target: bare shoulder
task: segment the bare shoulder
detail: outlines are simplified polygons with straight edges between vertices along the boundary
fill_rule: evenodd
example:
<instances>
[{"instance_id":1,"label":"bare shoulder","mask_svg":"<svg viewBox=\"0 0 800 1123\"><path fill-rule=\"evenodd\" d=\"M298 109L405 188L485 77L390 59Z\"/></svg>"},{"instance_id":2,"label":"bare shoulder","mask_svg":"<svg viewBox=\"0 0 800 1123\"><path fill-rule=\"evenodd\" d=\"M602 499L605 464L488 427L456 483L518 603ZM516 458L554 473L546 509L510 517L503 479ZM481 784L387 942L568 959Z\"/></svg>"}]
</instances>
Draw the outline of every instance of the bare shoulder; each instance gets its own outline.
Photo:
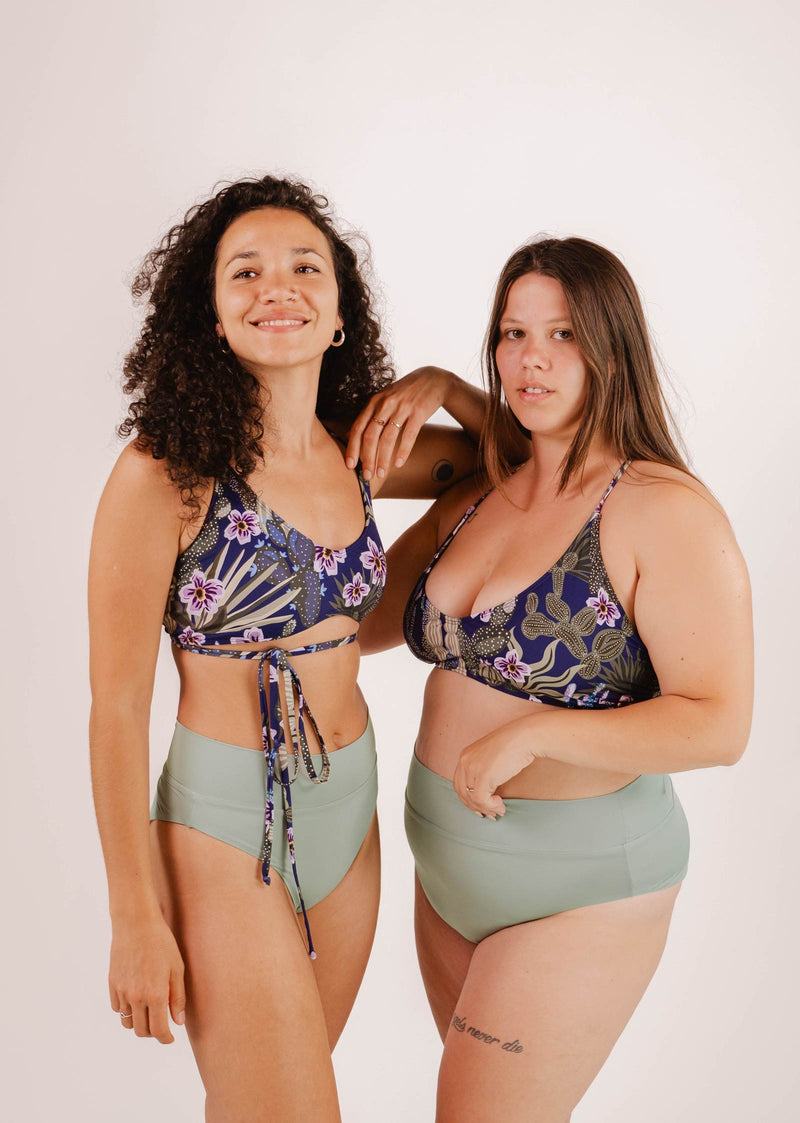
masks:
<instances>
[{"instance_id":1,"label":"bare shoulder","mask_svg":"<svg viewBox=\"0 0 800 1123\"><path fill-rule=\"evenodd\" d=\"M626 516L644 524L673 523L688 520L694 523L706 521L709 525L730 526L724 510L712 492L700 481L686 471L669 466L646 461L633 461L620 481L621 491L625 496L624 511Z\"/></svg>"},{"instance_id":2,"label":"bare shoulder","mask_svg":"<svg viewBox=\"0 0 800 1123\"><path fill-rule=\"evenodd\" d=\"M188 506L179 488L170 477L166 460L154 458L149 451L138 448L133 442L123 449L112 470L101 500L101 508L111 502L129 514L141 511L146 512L152 517L174 520L185 529L204 517L213 486L213 481L209 481L194 492L199 507Z\"/></svg>"},{"instance_id":3,"label":"bare shoulder","mask_svg":"<svg viewBox=\"0 0 800 1123\"><path fill-rule=\"evenodd\" d=\"M721 504L706 486L687 472L671 467L644 461L634 461L620 481L625 501L617 506L615 514L619 527L632 544L641 568L651 562L668 563L682 569L689 565L725 564L746 575L746 569L731 525Z\"/></svg>"},{"instance_id":4,"label":"bare shoulder","mask_svg":"<svg viewBox=\"0 0 800 1123\"><path fill-rule=\"evenodd\" d=\"M165 461L155 459L148 451L137 448L132 442L123 449L112 470L108 485L122 497L128 496L133 503L158 501L174 505L180 502L178 490L170 479Z\"/></svg>"},{"instance_id":5,"label":"bare shoulder","mask_svg":"<svg viewBox=\"0 0 800 1123\"><path fill-rule=\"evenodd\" d=\"M485 489L481 487L475 476L469 476L446 491L434 503L429 512L437 527L437 538L440 543L457 524L468 509L474 503L485 493Z\"/></svg>"}]
</instances>

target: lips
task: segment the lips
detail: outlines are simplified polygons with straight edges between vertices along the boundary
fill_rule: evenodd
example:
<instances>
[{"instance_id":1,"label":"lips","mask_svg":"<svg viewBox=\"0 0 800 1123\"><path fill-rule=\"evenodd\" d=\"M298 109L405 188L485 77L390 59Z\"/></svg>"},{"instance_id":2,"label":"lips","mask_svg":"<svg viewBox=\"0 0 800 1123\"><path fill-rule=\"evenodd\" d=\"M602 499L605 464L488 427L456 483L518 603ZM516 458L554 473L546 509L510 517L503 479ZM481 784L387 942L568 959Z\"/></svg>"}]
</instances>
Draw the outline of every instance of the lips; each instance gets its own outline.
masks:
<instances>
[{"instance_id":1,"label":"lips","mask_svg":"<svg viewBox=\"0 0 800 1123\"><path fill-rule=\"evenodd\" d=\"M274 329L302 327L309 321L305 318L293 316L294 317L282 317L270 316L251 321L252 326L261 329Z\"/></svg>"},{"instance_id":2,"label":"lips","mask_svg":"<svg viewBox=\"0 0 800 1123\"><path fill-rule=\"evenodd\" d=\"M537 381L527 383L518 389L518 393L522 400L530 402L544 399L550 396L554 391Z\"/></svg>"}]
</instances>

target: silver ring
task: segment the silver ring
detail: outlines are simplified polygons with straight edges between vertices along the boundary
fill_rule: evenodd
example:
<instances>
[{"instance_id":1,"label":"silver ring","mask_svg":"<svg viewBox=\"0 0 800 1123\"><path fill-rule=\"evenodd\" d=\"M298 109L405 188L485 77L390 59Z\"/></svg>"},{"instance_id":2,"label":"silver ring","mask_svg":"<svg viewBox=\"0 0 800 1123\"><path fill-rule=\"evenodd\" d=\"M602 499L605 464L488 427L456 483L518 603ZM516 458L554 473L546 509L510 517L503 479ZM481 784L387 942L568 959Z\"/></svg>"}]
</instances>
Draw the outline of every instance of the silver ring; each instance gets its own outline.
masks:
<instances>
[{"instance_id":1,"label":"silver ring","mask_svg":"<svg viewBox=\"0 0 800 1123\"><path fill-rule=\"evenodd\" d=\"M130 1018L132 1019L133 1017L133 1013L132 1011L126 1014L121 1012L120 1013L120 1018L123 1020Z\"/></svg>"},{"instance_id":2,"label":"silver ring","mask_svg":"<svg viewBox=\"0 0 800 1123\"><path fill-rule=\"evenodd\" d=\"M403 424L401 424L394 422L390 418L389 423L400 430L402 430L403 426Z\"/></svg>"},{"instance_id":3,"label":"silver ring","mask_svg":"<svg viewBox=\"0 0 800 1123\"><path fill-rule=\"evenodd\" d=\"M371 417L371 422L377 423L381 427L385 426L386 420L375 417Z\"/></svg>"}]
</instances>

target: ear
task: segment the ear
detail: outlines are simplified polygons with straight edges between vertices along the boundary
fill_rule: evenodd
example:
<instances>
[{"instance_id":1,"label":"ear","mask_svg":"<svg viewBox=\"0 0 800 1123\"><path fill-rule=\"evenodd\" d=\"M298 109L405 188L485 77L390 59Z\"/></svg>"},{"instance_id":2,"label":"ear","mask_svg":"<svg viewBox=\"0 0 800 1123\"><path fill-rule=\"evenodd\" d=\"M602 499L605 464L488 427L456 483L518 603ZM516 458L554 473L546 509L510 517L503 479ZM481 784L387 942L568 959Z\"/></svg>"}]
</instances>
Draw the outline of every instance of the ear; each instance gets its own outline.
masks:
<instances>
[{"instance_id":1,"label":"ear","mask_svg":"<svg viewBox=\"0 0 800 1123\"><path fill-rule=\"evenodd\" d=\"M223 329L221 325L218 321L215 325L215 329L216 333L221 340L225 338Z\"/></svg>"}]
</instances>

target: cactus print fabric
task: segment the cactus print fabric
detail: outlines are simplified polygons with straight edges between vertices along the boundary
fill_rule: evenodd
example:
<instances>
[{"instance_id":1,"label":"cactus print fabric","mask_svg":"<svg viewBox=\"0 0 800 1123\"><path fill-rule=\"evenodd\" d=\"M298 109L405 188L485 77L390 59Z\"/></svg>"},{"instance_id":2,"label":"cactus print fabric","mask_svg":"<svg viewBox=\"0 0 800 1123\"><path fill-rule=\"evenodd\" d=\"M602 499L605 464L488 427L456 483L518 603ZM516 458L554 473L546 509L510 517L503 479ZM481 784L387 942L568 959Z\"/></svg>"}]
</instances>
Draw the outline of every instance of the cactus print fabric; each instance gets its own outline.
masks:
<instances>
[{"instance_id":1,"label":"cactus print fabric","mask_svg":"<svg viewBox=\"0 0 800 1123\"><path fill-rule=\"evenodd\" d=\"M621 466L591 516L564 553L547 572L526 589L504 603L462 619L445 615L425 595L428 575L462 526L471 519L486 494L470 507L440 547L414 589L406 609L404 627L407 643L419 659L477 680L499 690L557 706L594 708L623 705L656 696L660 688L646 648L620 605L604 567L598 540L602 506L627 467L627 462Z\"/></svg>"}]
</instances>

